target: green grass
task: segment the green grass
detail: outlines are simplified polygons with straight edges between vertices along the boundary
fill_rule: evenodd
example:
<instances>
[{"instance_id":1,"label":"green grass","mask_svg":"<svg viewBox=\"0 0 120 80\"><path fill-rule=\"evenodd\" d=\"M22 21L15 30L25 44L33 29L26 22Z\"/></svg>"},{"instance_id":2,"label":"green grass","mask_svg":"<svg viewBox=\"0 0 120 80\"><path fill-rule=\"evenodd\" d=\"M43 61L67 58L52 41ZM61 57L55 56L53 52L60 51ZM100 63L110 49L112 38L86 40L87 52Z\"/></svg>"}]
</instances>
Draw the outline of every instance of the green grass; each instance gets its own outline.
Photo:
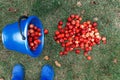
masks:
<instances>
[{"instance_id":1,"label":"green grass","mask_svg":"<svg viewBox=\"0 0 120 80\"><path fill-rule=\"evenodd\" d=\"M25 66L26 72L25 79L28 80L39 80L40 71L42 66L45 64L49 63L50 64L54 67L55 71L55 80L120 80L120 0L94 0L97 4L91 4L89 3L93 0L80 0L82 4L81 8L76 6L76 5L79 0L2 0L0 2L0 31L2 35L2 28L7 24L15 22L19 17L20 16L26 13L30 15L34 15L38 16L41 20L45 28L49 29L49 34L45 36L45 44L44 49L42 53L42 55L37 58L32 58L27 55L25 55L12 51L5 49L3 46L1 39L0 40L1 41L0 46L0 77L4 77L5 79L6 80L10 80L11 76L11 71L15 63L21 63ZM57 24L59 20L64 20L62 21L66 22L66 18L73 13L78 14L82 16L83 17L83 21L90 20L94 21L93 20L93 18L98 17L98 24L99 24L98 28L100 32L101 35L105 35L107 38L107 44L105 45L101 44L94 47L90 54L93 58L91 61L87 61L83 55L82 54L78 55L75 55L74 52L70 52L67 56L60 57L58 52L62 50L59 44L55 43L53 39L54 32L57 28ZM55 60L57 60L61 63L62 67L60 68L56 67L54 63ZM8 11L9 6L17 10L17 12L16 13ZM50 56L50 60L46 61L42 58L46 55ZM116 64L112 62L115 59L119 60ZM83 9L86 12L82 13Z\"/></svg>"}]
</instances>

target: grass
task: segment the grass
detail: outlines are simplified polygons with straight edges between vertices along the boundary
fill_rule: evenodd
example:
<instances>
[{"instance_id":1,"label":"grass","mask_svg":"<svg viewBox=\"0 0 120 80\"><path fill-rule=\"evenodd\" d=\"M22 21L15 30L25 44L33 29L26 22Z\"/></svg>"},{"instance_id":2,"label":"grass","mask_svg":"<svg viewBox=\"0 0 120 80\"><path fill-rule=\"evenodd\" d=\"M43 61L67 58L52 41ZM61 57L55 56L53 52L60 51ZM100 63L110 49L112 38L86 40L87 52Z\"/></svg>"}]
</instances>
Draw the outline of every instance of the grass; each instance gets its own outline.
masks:
<instances>
[{"instance_id":1,"label":"grass","mask_svg":"<svg viewBox=\"0 0 120 80\"><path fill-rule=\"evenodd\" d=\"M20 54L16 52L8 50L3 47L2 40L0 39L1 43L0 44L0 77L4 77L5 79L6 80L10 80L11 76L11 72L14 65L14 64L18 63L22 63L25 67L26 71L25 80L39 80L40 71L42 66L45 64L49 63L50 64L54 67L55 71L55 80L120 80L120 0L95 0L95 4L90 2L94 0L2 0L0 2L0 27L1 25L0 31L2 35L2 28L7 24L15 22L19 17L20 16L24 14L34 15L38 16L41 20L45 28L49 29L49 34L45 36L45 44L44 49L42 53L42 55L37 58L32 58L27 55ZM61 48L53 39L54 32L57 28L57 24L59 20L63 20L65 22L67 17L73 13L78 14L82 16L83 17L83 21L90 20L94 21L93 20L93 18L97 17L99 26L98 28L100 32L101 35L105 35L107 38L107 44L105 45L101 44L94 47L90 54L93 58L93 60L89 61L88 62L82 54L78 55L75 55L74 52L70 52L67 56L60 57L58 53L62 50ZM57 60L61 63L62 67L60 68L56 67L54 63L55 60ZM46 55L50 56L50 60L46 61L42 58ZM80 1L82 5L83 6L79 7L76 5L78 1ZM14 8L17 11L7 11L10 7ZM116 59L117 59L117 63L112 62Z\"/></svg>"}]
</instances>

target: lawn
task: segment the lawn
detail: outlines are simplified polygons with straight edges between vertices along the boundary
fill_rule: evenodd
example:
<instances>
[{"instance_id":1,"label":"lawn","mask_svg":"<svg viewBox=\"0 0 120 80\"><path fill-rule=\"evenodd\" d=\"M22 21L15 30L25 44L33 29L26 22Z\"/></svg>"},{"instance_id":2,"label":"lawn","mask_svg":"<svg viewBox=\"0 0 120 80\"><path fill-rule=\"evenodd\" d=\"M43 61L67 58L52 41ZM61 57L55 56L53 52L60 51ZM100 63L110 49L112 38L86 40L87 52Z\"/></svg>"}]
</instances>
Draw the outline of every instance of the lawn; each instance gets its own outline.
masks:
<instances>
[{"instance_id":1,"label":"lawn","mask_svg":"<svg viewBox=\"0 0 120 80\"><path fill-rule=\"evenodd\" d=\"M21 54L17 52L12 51L5 49L1 39L0 37L1 44L0 42L0 77L4 77L5 79L6 80L10 80L11 76L11 72L13 67L16 63L20 63L23 64L26 70L25 80L39 80L40 71L42 66L45 64L50 64L54 67L55 71L55 80L120 80L120 0L4 0L0 0L0 35L1 37L3 27L7 24L12 23L18 20L19 16L24 15L33 15L38 16L41 21L42 21L44 28L50 29L49 30L49 34L45 36L45 43L42 55L36 58L31 58L30 56ZM62 49L59 44L56 43L53 38L54 34L54 32L57 28L57 24L59 20L64 20L62 21L66 22L66 18L72 13L81 15L83 19L83 21L89 20L94 21L97 17L98 21L97 21L99 25L98 28L101 35L105 35L107 38L107 43L106 45L102 44L94 46L93 50L90 53L93 59L89 61L83 56L82 51L80 55L77 55L73 52L71 52L66 56L59 57L59 51L63 50ZM56 60L60 62L62 66L60 68L55 65L54 62ZM43 59L46 55L50 57L50 60L47 61ZM78 6L77 3L80 1L81 5Z\"/></svg>"}]
</instances>

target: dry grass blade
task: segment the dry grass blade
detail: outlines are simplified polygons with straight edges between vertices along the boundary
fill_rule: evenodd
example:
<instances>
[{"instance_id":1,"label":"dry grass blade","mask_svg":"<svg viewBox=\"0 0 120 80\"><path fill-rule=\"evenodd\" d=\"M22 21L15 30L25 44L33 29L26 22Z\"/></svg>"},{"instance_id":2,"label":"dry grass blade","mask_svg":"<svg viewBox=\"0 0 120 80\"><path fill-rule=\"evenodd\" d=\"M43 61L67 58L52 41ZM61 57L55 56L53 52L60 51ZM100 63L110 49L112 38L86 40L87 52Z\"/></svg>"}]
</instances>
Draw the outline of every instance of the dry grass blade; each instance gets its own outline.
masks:
<instances>
[{"instance_id":1,"label":"dry grass blade","mask_svg":"<svg viewBox=\"0 0 120 80\"><path fill-rule=\"evenodd\" d=\"M61 67L61 64L57 61L55 61L55 64L57 67Z\"/></svg>"}]
</instances>

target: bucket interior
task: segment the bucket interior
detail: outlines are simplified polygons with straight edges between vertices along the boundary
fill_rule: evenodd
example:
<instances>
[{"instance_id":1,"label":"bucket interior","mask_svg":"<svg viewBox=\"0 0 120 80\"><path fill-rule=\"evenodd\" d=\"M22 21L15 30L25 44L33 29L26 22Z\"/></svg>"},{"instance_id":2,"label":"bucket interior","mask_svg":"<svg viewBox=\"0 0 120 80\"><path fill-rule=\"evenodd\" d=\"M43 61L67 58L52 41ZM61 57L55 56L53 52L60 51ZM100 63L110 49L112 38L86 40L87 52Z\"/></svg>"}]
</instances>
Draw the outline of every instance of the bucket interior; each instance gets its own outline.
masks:
<instances>
[{"instance_id":1,"label":"bucket interior","mask_svg":"<svg viewBox=\"0 0 120 80\"><path fill-rule=\"evenodd\" d=\"M33 16L32 16L30 17L29 17L26 23L25 30L25 36L26 34L25 38L26 36L26 41L25 42L26 48L29 52L29 55L33 57L36 57L40 55L42 51L44 44L44 31L43 26L41 22L37 17ZM28 26L31 24L33 24L37 27L41 29L42 36L38 38L42 41L41 42L36 49L35 51L34 49L34 51L30 49L28 42L28 38L27 34L28 30Z\"/></svg>"}]
</instances>

